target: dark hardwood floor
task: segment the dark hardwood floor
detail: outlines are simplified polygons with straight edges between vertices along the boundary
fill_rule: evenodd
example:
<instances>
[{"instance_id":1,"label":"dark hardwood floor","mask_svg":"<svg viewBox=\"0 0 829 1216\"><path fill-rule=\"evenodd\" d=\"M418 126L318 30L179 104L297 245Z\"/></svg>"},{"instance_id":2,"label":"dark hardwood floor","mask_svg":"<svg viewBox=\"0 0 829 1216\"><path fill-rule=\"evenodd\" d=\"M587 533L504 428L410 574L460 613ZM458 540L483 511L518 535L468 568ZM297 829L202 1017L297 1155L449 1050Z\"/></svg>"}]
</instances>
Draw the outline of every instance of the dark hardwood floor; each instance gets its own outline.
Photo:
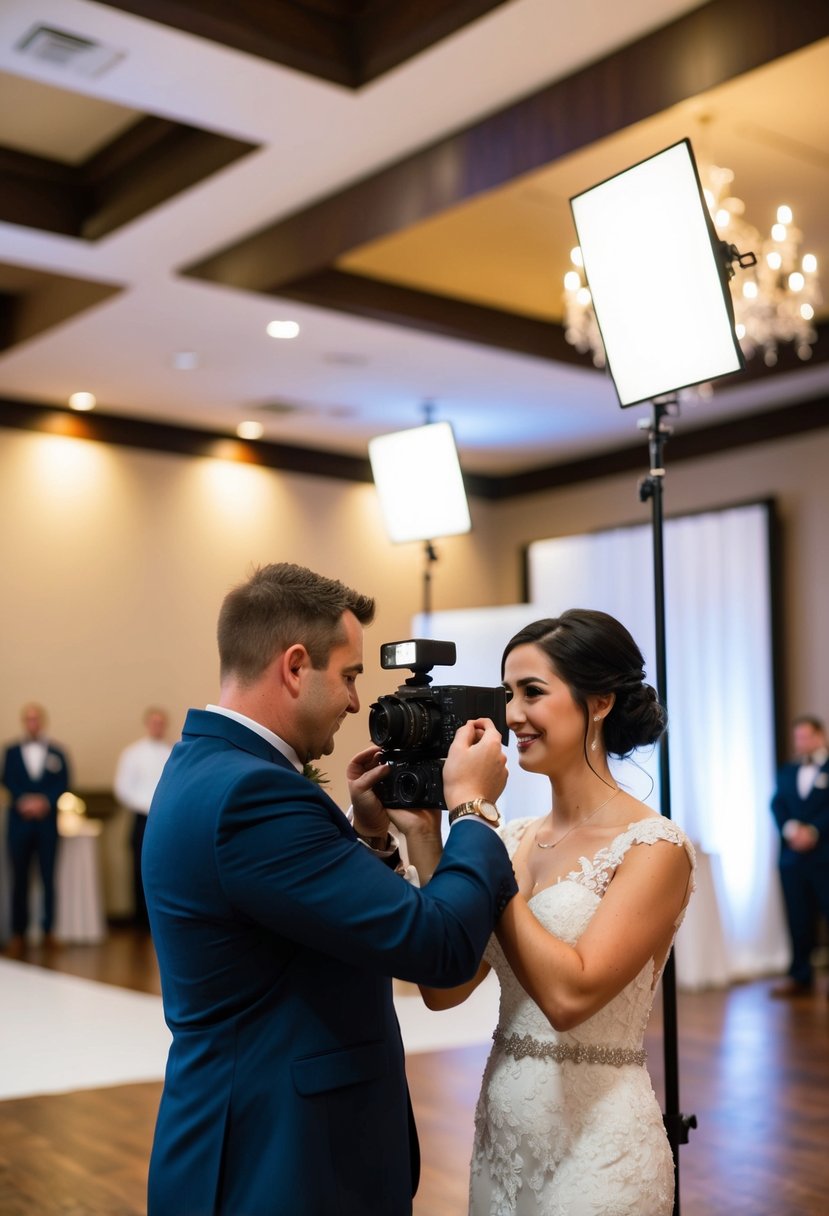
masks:
<instances>
[{"instance_id":1,"label":"dark hardwood floor","mask_svg":"<svg viewBox=\"0 0 829 1216\"><path fill-rule=\"evenodd\" d=\"M768 999L769 982L761 981L712 992L679 995L680 1106L684 1114L695 1114L699 1125L680 1152L680 1208L683 1216L823 1216L829 1213L829 1006L825 986L813 997L779 1002ZM0 1216L145 1216L144 1179L161 1084L149 1083L0 1102ZM466 1172L472 1134L472 1113L487 1049L477 1046L409 1057L409 1076L422 1144L424 1168L414 1216L465 1216ZM114 930L103 946L66 947L52 956L30 951L30 963L150 993L160 992L152 944L126 930ZM649 1065L660 1096L663 1072L659 1001L648 1034Z\"/></svg>"}]
</instances>

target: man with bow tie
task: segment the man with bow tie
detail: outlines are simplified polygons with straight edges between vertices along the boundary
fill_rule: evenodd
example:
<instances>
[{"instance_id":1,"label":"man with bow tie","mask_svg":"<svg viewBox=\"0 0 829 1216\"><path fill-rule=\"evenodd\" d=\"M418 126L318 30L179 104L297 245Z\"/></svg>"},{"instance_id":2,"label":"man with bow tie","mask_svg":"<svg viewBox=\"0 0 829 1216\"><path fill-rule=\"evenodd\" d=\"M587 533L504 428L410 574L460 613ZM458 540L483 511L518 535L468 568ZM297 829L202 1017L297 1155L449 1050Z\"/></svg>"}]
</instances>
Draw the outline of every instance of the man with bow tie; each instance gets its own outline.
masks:
<instances>
[{"instance_id":1,"label":"man with bow tie","mask_svg":"<svg viewBox=\"0 0 829 1216\"><path fill-rule=\"evenodd\" d=\"M793 722L794 761L779 770L777 790L771 804L781 835L780 872L792 949L792 959L787 979L770 990L773 997L788 997L810 994L813 990L812 954L817 943L818 920L820 913L829 923L829 751L825 727L820 719L811 715L802 715Z\"/></svg>"},{"instance_id":2,"label":"man with bow tie","mask_svg":"<svg viewBox=\"0 0 829 1216\"><path fill-rule=\"evenodd\" d=\"M43 887L43 914L42 925L45 945L54 945L53 928L55 916L55 871L58 843L57 810L58 798L70 788L69 762L65 751L45 736L46 713L42 706L30 702L20 711L24 737L18 743L10 744L6 750L0 776L0 783L9 791L8 846L12 869L11 895L12 935L7 945L7 954L18 958L23 955L29 919L29 885L32 862L37 855Z\"/></svg>"}]
</instances>

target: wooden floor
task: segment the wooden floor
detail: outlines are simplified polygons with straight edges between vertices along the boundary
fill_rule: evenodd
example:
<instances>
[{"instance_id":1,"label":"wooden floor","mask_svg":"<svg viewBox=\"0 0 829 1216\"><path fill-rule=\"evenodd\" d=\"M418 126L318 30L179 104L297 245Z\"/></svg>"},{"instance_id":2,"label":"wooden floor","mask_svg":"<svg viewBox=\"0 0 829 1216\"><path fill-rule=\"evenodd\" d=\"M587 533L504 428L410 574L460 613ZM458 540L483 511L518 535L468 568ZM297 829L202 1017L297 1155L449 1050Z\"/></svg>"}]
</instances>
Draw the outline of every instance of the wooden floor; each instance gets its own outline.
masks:
<instances>
[{"instance_id":1,"label":"wooden floor","mask_svg":"<svg viewBox=\"0 0 829 1216\"><path fill-rule=\"evenodd\" d=\"M829 1003L824 986L816 997L787 1002L770 1000L765 980L717 992L679 995L680 1107L685 1115L695 1114L699 1125L680 1152L680 1209L684 1216L824 1216L829 1212ZM161 1085L151 1083L0 1102L0 1216L143 1216L146 1168ZM414 1208L416 1216L465 1216L466 1172L471 1139L472 1113L486 1054L484 1046L410 1057L409 1075L424 1157L423 1177ZM67 947L50 958L31 953L29 961L80 976L158 994L158 976L151 944L122 929L101 947ZM649 1065L660 1096L663 1069L659 1002L648 1037Z\"/></svg>"}]
</instances>

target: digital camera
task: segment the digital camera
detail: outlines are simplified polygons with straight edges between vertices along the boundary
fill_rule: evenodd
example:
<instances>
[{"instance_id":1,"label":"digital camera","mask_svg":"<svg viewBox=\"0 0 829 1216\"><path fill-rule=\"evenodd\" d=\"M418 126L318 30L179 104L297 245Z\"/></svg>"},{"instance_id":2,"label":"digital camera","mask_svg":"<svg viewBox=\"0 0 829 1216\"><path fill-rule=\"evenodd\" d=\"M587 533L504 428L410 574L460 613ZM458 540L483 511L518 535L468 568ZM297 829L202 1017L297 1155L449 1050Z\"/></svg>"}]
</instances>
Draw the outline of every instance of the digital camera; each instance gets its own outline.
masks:
<instances>
[{"instance_id":1,"label":"digital camera","mask_svg":"<svg viewBox=\"0 0 829 1216\"><path fill-rule=\"evenodd\" d=\"M383 805L389 808L445 808L442 774L443 764L458 727L469 720L484 717L491 719L499 730L506 745L508 738L506 711L507 695L504 687L432 686L430 672L434 665L453 665L457 659L455 643L425 639L406 640L381 645L381 666L385 669L408 668L414 673L395 693L381 697L370 706L369 730L372 741L382 749L382 760L390 765L390 772L375 785L374 789Z\"/></svg>"}]
</instances>

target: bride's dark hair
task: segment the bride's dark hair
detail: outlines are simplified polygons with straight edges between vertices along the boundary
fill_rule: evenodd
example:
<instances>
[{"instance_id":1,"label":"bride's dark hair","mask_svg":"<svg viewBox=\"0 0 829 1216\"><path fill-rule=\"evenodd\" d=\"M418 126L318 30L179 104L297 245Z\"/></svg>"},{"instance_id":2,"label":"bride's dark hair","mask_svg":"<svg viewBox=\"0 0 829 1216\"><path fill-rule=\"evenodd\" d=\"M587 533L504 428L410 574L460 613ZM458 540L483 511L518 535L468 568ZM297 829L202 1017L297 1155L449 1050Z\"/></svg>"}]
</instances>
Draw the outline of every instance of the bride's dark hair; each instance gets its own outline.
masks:
<instances>
[{"instance_id":1,"label":"bride's dark hair","mask_svg":"<svg viewBox=\"0 0 829 1216\"><path fill-rule=\"evenodd\" d=\"M630 754L635 748L656 742L666 727L666 714L654 689L644 681L644 659L631 634L615 617L601 611L585 609L569 609L556 618L545 618L531 623L512 637L504 650L501 666L502 679L507 657L515 647L527 644L536 645L545 653L557 675L566 683L584 715L586 742L590 720L588 700L591 696L614 694L615 700L603 723L603 738L607 752L620 757Z\"/></svg>"}]
</instances>

